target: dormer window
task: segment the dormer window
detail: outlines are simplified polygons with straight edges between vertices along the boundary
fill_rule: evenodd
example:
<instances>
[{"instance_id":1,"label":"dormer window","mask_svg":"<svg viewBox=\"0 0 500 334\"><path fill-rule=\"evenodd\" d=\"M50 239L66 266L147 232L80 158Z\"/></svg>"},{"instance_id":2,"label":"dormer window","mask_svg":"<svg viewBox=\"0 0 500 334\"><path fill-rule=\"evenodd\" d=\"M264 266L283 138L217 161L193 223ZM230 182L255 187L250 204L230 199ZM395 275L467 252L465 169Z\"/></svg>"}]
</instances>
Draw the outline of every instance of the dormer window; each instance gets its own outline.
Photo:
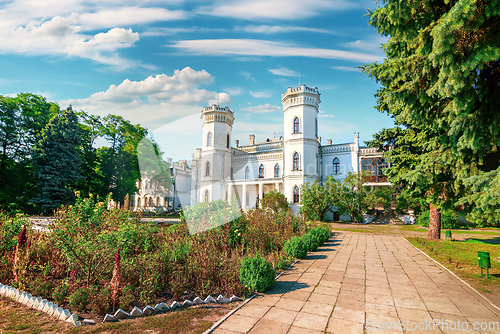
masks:
<instances>
[{"instance_id":1,"label":"dormer window","mask_svg":"<svg viewBox=\"0 0 500 334\"><path fill-rule=\"evenodd\" d=\"M299 133L300 129L300 121L298 117L295 117L293 123L293 133Z\"/></svg>"}]
</instances>

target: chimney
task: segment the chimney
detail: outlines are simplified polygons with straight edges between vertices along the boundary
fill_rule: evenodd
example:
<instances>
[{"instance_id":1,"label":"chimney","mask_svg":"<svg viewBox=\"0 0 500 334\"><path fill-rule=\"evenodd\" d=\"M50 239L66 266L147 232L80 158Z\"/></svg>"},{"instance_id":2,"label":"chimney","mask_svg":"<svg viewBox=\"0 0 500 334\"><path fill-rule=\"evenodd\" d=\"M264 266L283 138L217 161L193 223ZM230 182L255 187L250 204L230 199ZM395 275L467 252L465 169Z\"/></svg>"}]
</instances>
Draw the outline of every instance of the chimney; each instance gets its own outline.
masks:
<instances>
[{"instance_id":1,"label":"chimney","mask_svg":"<svg viewBox=\"0 0 500 334\"><path fill-rule=\"evenodd\" d=\"M186 170L187 164L187 160L180 160L179 163L180 167L184 170Z\"/></svg>"},{"instance_id":2,"label":"chimney","mask_svg":"<svg viewBox=\"0 0 500 334\"><path fill-rule=\"evenodd\" d=\"M172 158L167 157L166 159L166 163L167 161L171 166L172 164Z\"/></svg>"},{"instance_id":3,"label":"chimney","mask_svg":"<svg viewBox=\"0 0 500 334\"><path fill-rule=\"evenodd\" d=\"M254 145L255 143L255 136L256 135L253 134L249 135L250 143L250 145Z\"/></svg>"},{"instance_id":4,"label":"chimney","mask_svg":"<svg viewBox=\"0 0 500 334\"><path fill-rule=\"evenodd\" d=\"M238 148L239 146L239 140L235 140L235 147Z\"/></svg>"},{"instance_id":5,"label":"chimney","mask_svg":"<svg viewBox=\"0 0 500 334\"><path fill-rule=\"evenodd\" d=\"M202 150L201 148L197 148L196 151L196 160L202 159L201 158L201 154Z\"/></svg>"},{"instance_id":6,"label":"chimney","mask_svg":"<svg viewBox=\"0 0 500 334\"><path fill-rule=\"evenodd\" d=\"M332 145L332 139L327 139L327 145Z\"/></svg>"}]
</instances>

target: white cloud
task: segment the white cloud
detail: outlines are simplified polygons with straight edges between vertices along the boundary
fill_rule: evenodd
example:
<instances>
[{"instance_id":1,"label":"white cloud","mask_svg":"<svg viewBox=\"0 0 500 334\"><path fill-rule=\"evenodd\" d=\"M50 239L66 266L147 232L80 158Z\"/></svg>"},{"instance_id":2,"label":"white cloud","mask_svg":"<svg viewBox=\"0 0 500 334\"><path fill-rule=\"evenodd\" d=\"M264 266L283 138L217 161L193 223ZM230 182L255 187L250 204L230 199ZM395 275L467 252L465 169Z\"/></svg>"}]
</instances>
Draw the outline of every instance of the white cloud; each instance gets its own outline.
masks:
<instances>
[{"instance_id":1,"label":"white cloud","mask_svg":"<svg viewBox=\"0 0 500 334\"><path fill-rule=\"evenodd\" d=\"M271 92L267 91L253 92L251 91L249 92L253 97L258 98L268 98L272 96Z\"/></svg>"},{"instance_id":2,"label":"white cloud","mask_svg":"<svg viewBox=\"0 0 500 334\"><path fill-rule=\"evenodd\" d=\"M195 33L216 32L226 32L228 29L218 28L205 28L201 27L181 28L172 28L160 27L158 28L152 28L148 29L148 31L141 33L141 36L170 36L183 33Z\"/></svg>"},{"instance_id":3,"label":"white cloud","mask_svg":"<svg viewBox=\"0 0 500 334\"><path fill-rule=\"evenodd\" d=\"M131 1L70 0L66 1L54 0L13 0L8 2L0 2L0 54L54 55L79 57L89 59L121 69L136 66L152 67L137 61L124 59L119 54L120 49L133 46L139 39L139 33L131 31L131 26L161 21L166 21L183 19L188 16L185 12L178 10L169 10L158 7L145 7ZM85 34L86 31L94 31L90 34Z\"/></svg>"},{"instance_id":4,"label":"white cloud","mask_svg":"<svg viewBox=\"0 0 500 334\"><path fill-rule=\"evenodd\" d=\"M389 38L390 37L379 36L377 36L370 40L358 40L342 44L345 47L353 49L356 49L369 52L375 52L380 53L382 44L388 43L387 42Z\"/></svg>"},{"instance_id":5,"label":"white cloud","mask_svg":"<svg viewBox=\"0 0 500 334\"><path fill-rule=\"evenodd\" d=\"M265 40L243 39L208 39L204 40L185 40L177 41L169 46L179 49L183 51L200 55L213 55L217 56L226 55L243 55L284 57L297 56L330 59L341 59L359 62L372 62L382 60L382 57L374 54L347 51L331 49L311 48L303 47L288 43L269 41Z\"/></svg>"},{"instance_id":6,"label":"white cloud","mask_svg":"<svg viewBox=\"0 0 500 334\"><path fill-rule=\"evenodd\" d=\"M251 106L240 109L243 111L247 111L251 113L267 113L271 112L282 111L282 107L280 106L273 105L267 104L263 104L265 105Z\"/></svg>"},{"instance_id":7,"label":"white cloud","mask_svg":"<svg viewBox=\"0 0 500 334\"><path fill-rule=\"evenodd\" d=\"M327 114L326 115L325 111L321 110L319 111L319 115L317 116L325 118L328 117L336 117L335 115Z\"/></svg>"},{"instance_id":8,"label":"white cloud","mask_svg":"<svg viewBox=\"0 0 500 334\"><path fill-rule=\"evenodd\" d=\"M201 111L201 105L211 105L215 103L228 104L233 101L228 93L219 93L198 88L200 85L209 84L214 80L206 70L196 71L189 67L180 70L176 70L171 77L164 74L149 77L141 81L132 81L127 79L117 86L112 84L106 91L97 92L86 98L61 101L62 106L72 104L75 109L82 109L93 114L106 115L110 113L122 115L134 123L140 123L147 126L151 129L162 125L158 121L186 116Z\"/></svg>"},{"instance_id":9,"label":"white cloud","mask_svg":"<svg viewBox=\"0 0 500 334\"><path fill-rule=\"evenodd\" d=\"M242 92L242 88L240 87L226 87L228 88L223 88L223 90L232 96L237 96L241 94Z\"/></svg>"},{"instance_id":10,"label":"white cloud","mask_svg":"<svg viewBox=\"0 0 500 334\"><path fill-rule=\"evenodd\" d=\"M336 34L336 32L330 30L324 29L304 27L290 26L282 26L276 25L272 26L268 25L248 25L242 27L238 26L233 29L236 31L241 31L249 33L271 34L282 33L290 33L298 31L310 32L330 34Z\"/></svg>"},{"instance_id":11,"label":"white cloud","mask_svg":"<svg viewBox=\"0 0 500 334\"><path fill-rule=\"evenodd\" d=\"M285 68L281 67L283 68L273 69L269 69L270 72L276 75L292 77L297 77L298 75L298 73L292 70Z\"/></svg>"},{"instance_id":12,"label":"white cloud","mask_svg":"<svg viewBox=\"0 0 500 334\"><path fill-rule=\"evenodd\" d=\"M339 66L331 66L332 69L344 71L349 71L358 72L358 74L361 70L360 69L355 67Z\"/></svg>"},{"instance_id":13,"label":"white cloud","mask_svg":"<svg viewBox=\"0 0 500 334\"><path fill-rule=\"evenodd\" d=\"M68 18L57 16L48 21L40 23L36 22L32 22L28 25L24 27L19 27L13 30L4 30L0 36L0 53L17 53L33 55L60 55L75 56L90 59L104 64L111 65L121 68L125 68L141 65L140 62L125 59L119 56L117 52L119 49L131 47L135 42L139 40L139 34L134 32L130 29L114 28L108 31L99 33L93 36L80 33L81 27L75 24L75 15Z\"/></svg>"},{"instance_id":14,"label":"white cloud","mask_svg":"<svg viewBox=\"0 0 500 334\"><path fill-rule=\"evenodd\" d=\"M186 18L187 14L181 10L172 11L162 8L143 8L135 6L131 7L113 8L99 10L98 12L86 13L79 15L79 21L81 24L83 30L90 30L102 28L121 27L129 27L133 25L149 23L161 21L181 20Z\"/></svg>"},{"instance_id":15,"label":"white cloud","mask_svg":"<svg viewBox=\"0 0 500 334\"><path fill-rule=\"evenodd\" d=\"M241 75L245 77L246 79L251 81L256 82L256 80L252 75L251 73L243 71L241 71L240 74Z\"/></svg>"},{"instance_id":16,"label":"white cloud","mask_svg":"<svg viewBox=\"0 0 500 334\"><path fill-rule=\"evenodd\" d=\"M203 6L197 9L198 13L224 17L236 18L248 20L273 19L282 20L297 20L297 18L307 18L315 16L328 11L335 11L348 9L359 6L357 4L346 0L310 0L308 1L298 0L230 0L220 0L208 6Z\"/></svg>"}]
</instances>

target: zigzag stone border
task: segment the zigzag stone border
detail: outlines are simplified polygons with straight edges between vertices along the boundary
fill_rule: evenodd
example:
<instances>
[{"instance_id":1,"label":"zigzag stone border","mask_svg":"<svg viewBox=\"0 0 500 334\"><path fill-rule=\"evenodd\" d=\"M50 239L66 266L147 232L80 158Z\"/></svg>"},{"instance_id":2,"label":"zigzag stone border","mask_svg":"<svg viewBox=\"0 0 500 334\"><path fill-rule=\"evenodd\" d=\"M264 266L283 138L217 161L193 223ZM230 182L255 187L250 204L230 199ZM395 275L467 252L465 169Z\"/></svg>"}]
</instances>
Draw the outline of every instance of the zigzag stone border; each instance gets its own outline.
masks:
<instances>
[{"instance_id":1,"label":"zigzag stone border","mask_svg":"<svg viewBox=\"0 0 500 334\"><path fill-rule=\"evenodd\" d=\"M220 295L215 299L209 295L205 300L204 300L199 297L194 298L193 301L185 300L182 304L176 301L175 301L169 306L162 302L158 304L154 307L148 305L142 311L139 307L135 307L128 313L121 309L117 310L114 315L106 314L102 322L117 322L121 320L134 318L146 316L150 316L189 307L191 306L211 303L218 304L226 304L232 302L238 301L242 301L241 298L234 295L228 299L221 295Z\"/></svg>"},{"instance_id":2,"label":"zigzag stone border","mask_svg":"<svg viewBox=\"0 0 500 334\"><path fill-rule=\"evenodd\" d=\"M25 305L36 310L43 312L50 316L69 323L74 325L76 327L82 326L82 324L79 320L77 314L72 314L68 309L64 309L53 303L39 297L32 296L32 295L7 285L0 284L0 295L2 295L13 299L20 303Z\"/></svg>"}]
</instances>

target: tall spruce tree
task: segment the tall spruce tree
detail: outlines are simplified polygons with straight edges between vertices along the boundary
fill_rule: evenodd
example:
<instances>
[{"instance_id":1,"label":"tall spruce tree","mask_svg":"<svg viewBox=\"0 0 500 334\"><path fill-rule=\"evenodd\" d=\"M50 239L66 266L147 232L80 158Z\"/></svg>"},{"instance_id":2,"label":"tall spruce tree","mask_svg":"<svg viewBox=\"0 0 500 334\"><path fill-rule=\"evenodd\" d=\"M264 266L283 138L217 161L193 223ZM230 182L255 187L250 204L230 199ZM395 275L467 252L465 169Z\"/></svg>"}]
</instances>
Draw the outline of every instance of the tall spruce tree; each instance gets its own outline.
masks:
<instances>
[{"instance_id":1,"label":"tall spruce tree","mask_svg":"<svg viewBox=\"0 0 500 334\"><path fill-rule=\"evenodd\" d=\"M77 117L70 106L69 108L52 119L42 132L42 136L35 150L33 165L35 169L33 174L39 179L39 195L32 201L45 212L53 211L62 205L69 205L74 203L75 199L74 191L70 187L82 178L80 170L82 163L79 153L79 147L82 141Z\"/></svg>"},{"instance_id":2,"label":"tall spruce tree","mask_svg":"<svg viewBox=\"0 0 500 334\"><path fill-rule=\"evenodd\" d=\"M440 225L439 210L448 205L467 204L466 209L473 213L469 217L483 223L487 217L500 217L500 153L497 146L500 141L500 27L500 0L423 0L419 1L397 0L386 0L383 7L377 8L370 16L370 25L375 26L379 33L390 38L383 48L387 57L382 64L374 63L363 66L363 71L383 85L377 94L378 109L393 117L398 129L386 130L371 144L396 143L395 147L388 157L392 163L391 180L426 196L431 210L428 238L439 238Z\"/></svg>"}]
</instances>

